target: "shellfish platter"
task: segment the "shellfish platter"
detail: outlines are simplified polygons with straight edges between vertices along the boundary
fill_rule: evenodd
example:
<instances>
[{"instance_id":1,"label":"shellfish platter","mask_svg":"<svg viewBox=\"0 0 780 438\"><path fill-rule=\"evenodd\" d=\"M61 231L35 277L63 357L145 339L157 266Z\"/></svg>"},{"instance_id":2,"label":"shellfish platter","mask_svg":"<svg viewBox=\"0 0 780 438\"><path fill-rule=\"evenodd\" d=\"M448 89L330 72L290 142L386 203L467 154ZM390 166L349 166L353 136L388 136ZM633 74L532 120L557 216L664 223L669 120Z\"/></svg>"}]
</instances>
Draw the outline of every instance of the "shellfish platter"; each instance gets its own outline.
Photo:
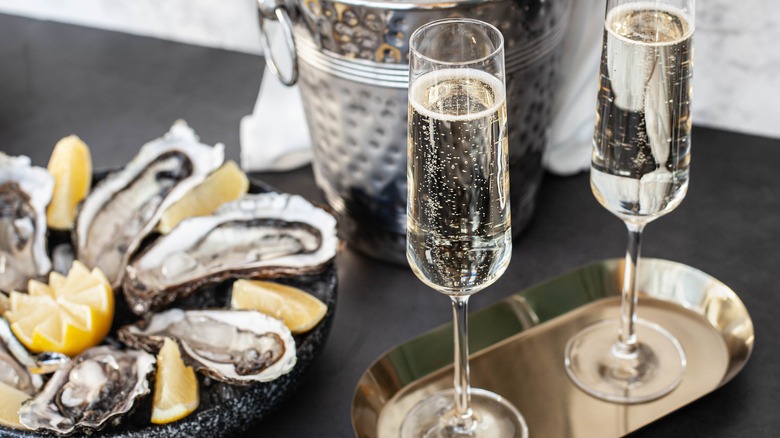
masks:
<instances>
[{"instance_id":1,"label":"shellfish platter","mask_svg":"<svg viewBox=\"0 0 780 438\"><path fill-rule=\"evenodd\" d=\"M334 216L298 195L285 194L247 177L233 162L224 162L224 146L203 144L187 123L178 120L168 133L143 145L134 158L122 168L93 173L88 149L77 137L64 138L54 149L48 170L31 165L29 158L0 155L0 415L0 436L74 435L154 437L159 436L226 436L236 434L263 418L297 388L323 347L331 326L336 302L337 277L334 259L340 246Z\"/></svg>"}]
</instances>

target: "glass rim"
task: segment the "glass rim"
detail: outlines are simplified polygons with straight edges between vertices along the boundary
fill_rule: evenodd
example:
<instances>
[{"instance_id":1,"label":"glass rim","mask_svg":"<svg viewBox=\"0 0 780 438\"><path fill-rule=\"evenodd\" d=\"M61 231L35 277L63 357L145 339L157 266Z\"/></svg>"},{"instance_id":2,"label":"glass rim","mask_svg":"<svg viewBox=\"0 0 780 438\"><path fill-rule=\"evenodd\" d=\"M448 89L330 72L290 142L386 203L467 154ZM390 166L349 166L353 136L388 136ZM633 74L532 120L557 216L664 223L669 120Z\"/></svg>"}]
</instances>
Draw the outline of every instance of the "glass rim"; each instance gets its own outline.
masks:
<instances>
[{"instance_id":1,"label":"glass rim","mask_svg":"<svg viewBox=\"0 0 780 438\"><path fill-rule=\"evenodd\" d=\"M410 37L409 47L410 53L415 55L415 57L421 58L432 63L448 65L467 65L484 61L496 56L500 52L504 50L504 38L502 33L497 27L490 23L478 19L461 17L455 18L447 18L431 21L421 26L414 31ZM447 61L434 59L419 52L416 47L412 42L418 35L429 28L449 23L466 23L478 25L488 28L498 36L498 44L492 52L482 57L466 61Z\"/></svg>"},{"instance_id":2,"label":"glass rim","mask_svg":"<svg viewBox=\"0 0 780 438\"><path fill-rule=\"evenodd\" d=\"M608 27L617 10L622 8L631 9L649 5L653 10L660 10L668 12L679 13L684 17L689 27L681 39L685 39L693 37L696 29L695 8L695 0L691 0L691 6L690 10L682 7L677 7L669 3L658 0L653 1L647 0L640 0L635 2L611 4L611 2L607 2L604 23L605 28ZM652 47L661 47L675 44L680 41L678 40L667 42L645 42L642 44ZM634 41L626 37L610 32L614 36L623 41L630 42Z\"/></svg>"}]
</instances>

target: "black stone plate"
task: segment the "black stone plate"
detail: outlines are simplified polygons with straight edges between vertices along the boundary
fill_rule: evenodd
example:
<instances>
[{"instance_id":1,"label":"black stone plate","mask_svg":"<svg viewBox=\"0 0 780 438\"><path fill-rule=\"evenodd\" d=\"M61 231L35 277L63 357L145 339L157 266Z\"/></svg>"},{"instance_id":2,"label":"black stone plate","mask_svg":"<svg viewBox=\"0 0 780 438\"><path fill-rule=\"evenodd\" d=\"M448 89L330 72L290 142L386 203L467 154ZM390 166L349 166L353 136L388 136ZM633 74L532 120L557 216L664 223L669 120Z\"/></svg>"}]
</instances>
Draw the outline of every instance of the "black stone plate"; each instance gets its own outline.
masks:
<instances>
[{"instance_id":1,"label":"black stone plate","mask_svg":"<svg viewBox=\"0 0 780 438\"><path fill-rule=\"evenodd\" d=\"M310 331L302 335L295 336L297 356L297 363L291 372L271 382L259 383L244 387L230 385L210 379L198 374L200 386L200 404L197 410L183 419L166 425L155 425L150 422L152 406L153 380L151 384L152 392L139 401L131 414L121 419L118 425L107 425L101 431L90 433L95 437L220 437L231 436L246 430L259 422L285 400L302 382L324 346L332 325L337 298L337 273L335 265L331 264L323 273L277 279L273 281L298 287L314 295L326 304L328 309L324 319ZM228 306L233 279L213 287L203 288L185 299L174 302L173 307L192 308L219 308ZM106 343L118 343L113 336L118 328L139 319L129 309L120 290L117 294L114 324ZM0 426L0 436L21 437L51 436L53 434L18 430ZM250 192L259 193L275 190L262 182L251 181ZM68 240L68 235L51 234L50 239L52 246ZM100 180L106 173L101 171L94 179ZM83 436L85 432L77 431L71 436Z\"/></svg>"}]
</instances>

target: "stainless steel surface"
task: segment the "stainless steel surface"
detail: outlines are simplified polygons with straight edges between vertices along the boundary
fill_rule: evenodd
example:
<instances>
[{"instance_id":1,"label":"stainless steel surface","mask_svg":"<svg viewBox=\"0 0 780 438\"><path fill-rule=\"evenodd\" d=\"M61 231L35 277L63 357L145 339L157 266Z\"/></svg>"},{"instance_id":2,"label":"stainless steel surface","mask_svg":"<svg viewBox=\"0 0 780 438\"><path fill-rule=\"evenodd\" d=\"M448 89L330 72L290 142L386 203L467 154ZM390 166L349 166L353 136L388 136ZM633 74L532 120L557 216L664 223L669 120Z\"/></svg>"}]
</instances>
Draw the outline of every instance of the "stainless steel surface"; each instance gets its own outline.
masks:
<instances>
[{"instance_id":1,"label":"stainless steel surface","mask_svg":"<svg viewBox=\"0 0 780 438\"><path fill-rule=\"evenodd\" d=\"M471 316L472 344L472 378L475 386L494 391L512 401L525 416L532 436L553 437L613 437L625 435L701 397L728 382L743 368L752 352L754 337L753 321L735 292L713 277L686 265L658 259L642 259L638 286L640 297L640 317L660 323L679 339L688 357L688 368L680 386L664 398L644 404L622 405L601 401L579 390L568 378L563 367L564 346L570 336L586 325L613 316L618 313L622 260L607 260L580 268L503 300ZM444 326L394 348L383 355L364 373L357 386L352 402L352 421L356 435L361 438L395 437L403 415L420 399L451 384L451 326Z\"/></svg>"},{"instance_id":2,"label":"stainless steel surface","mask_svg":"<svg viewBox=\"0 0 780 438\"><path fill-rule=\"evenodd\" d=\"M556 48L568 21L569 0L460 0L439 2L425 0L409 1L323 0L299 0L297 4L304 24L317 46L333 57L342 59L372 61L380 69L383 64L408 64L409 37L419 26L436 19L459 16L475 18L492 23L501 30L506 42L506 69L529 64L544 57Z\"/></svg>"},{"instance_id":3,"label":"stainless steel surface","mask_svg":"<svg viewBox=\"0 0 780 438\"><path fill-rule=\"evenodd\" d=\"M457 16L475 17L496 25L505 36L513 228L516 236L525 227L533 212L542 173L541 158L546 143L554 93L556 70L560 58L559 47L567 26L571 0L484 0L389 2L350 0L299 0L294 9L297 16L294 37L300 74L299 83L313 146L315 180L342 223L341 232L350 245L362 252L381 259L405 264L406 163L408 55L408 38L420 26L435 19ZM282 11L292 7L281 5Z\"/></svg>"},{"instance_id":4,"label":"stainless steel surface","mask_svg":"<svg viewBox=\"0 0 780 438\"><path fill-rule=\"evenodd\" d=\"M271 1L258 0L260 14L258 18L259 32L261 47L263 51L265 62L272 74L283 84L287 86L292 86L297 83L299 72L297 54L293 34L293 25L287 8L277 2ZM264 21L267 17L270 13L274 20L279 22L283 33L284 41L291 59L291 70L289 76L284 76L281 72L271 46L265 27Z\"/></svg>"}]
</instances>

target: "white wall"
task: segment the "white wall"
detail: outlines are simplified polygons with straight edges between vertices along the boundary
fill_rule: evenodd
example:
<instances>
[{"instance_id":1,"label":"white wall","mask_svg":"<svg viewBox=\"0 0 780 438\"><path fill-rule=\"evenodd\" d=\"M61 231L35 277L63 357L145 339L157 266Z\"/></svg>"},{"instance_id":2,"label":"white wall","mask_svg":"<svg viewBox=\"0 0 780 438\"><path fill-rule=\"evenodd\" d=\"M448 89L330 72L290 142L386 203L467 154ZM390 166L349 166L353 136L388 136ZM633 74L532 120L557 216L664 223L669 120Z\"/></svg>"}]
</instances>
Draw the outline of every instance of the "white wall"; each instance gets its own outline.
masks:
<instances>
[{"instance_id":1,"label":"white wall","mask_svg":"<svg viewBox=\"0 0 780 438\"><path fill-rule=\"evenodd\" d=\"M252 0L0 0L0 12L101 28L207 46L259 54L261 50L258 40L256 2Z\"/></svg>"},{"instance_id":2,"label":"white wall","mask_svg":"<svg viewBox=\"0 0 780 438\"><path fill-rule=\"evenodd\" d=\"M739 131L780 138L780 0L698 0L697 5L697 17L695 41L694 96L694 122Z\"/></svg>"},{"instance_id":3,"label":"white wall","mask_svg":"<svg viewBox=\"0 0 780 438\"><path fill-rule=\"evenodd\" d=\"M780 50L777 45L780 40L780 0L699 0L695 44L694 123L749 133L780 138ZM253 0L0 0L0 12L73 23L252 53L260 53Z\"/></svg>"}]
</instances>

